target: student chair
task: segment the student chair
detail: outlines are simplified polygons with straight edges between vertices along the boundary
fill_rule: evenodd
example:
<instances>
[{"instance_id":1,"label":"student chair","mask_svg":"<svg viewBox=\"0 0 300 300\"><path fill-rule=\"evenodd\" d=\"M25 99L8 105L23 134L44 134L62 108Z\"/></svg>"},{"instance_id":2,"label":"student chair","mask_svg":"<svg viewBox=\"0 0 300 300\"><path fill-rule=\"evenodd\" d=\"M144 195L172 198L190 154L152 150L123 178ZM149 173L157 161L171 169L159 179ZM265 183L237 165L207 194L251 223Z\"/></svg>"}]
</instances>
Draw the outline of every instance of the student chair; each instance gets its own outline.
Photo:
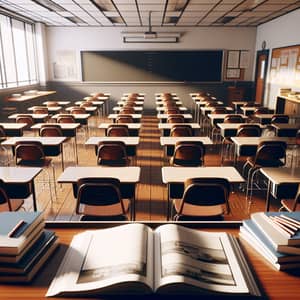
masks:
<instances>
[{"instance_id":1,"label":"student chair","mask_svg":"<svg viewBox=\"0 0 300 300\"><path fill-rule=\"evenodd\" d=\"M61 114L57 119L57 123L75 123L76 121L73 115L67 114Z\"/></svg>"},{"instance_id":2,"label":"student chair","mask_svg":"<svg viewBox=\"0 0 300 300\"><path fill-rule=\"evenodd\" d=\"M49 112L47 107L41 107L37 106L33 108L33 114L48 114Z\"/></svg>"},{"instance_id":3,"label":"student chair","mask_svg":"<svg viewBox=\"0 0 300 300\"><path fill-rule=\"evenodd\" d=\"M130 161L127 155L126 147L124 143L120 141L103 141L98 144L97 153L97 164L103 166L128 166L130 162Z\"/></svg>"},{"instance_id":4,"label":"student chair","mask_svg":"<svg viewBox=\"0 0 300 300\"><path fill-rule=\"evenodd\" d=\"M281 199L281 205L280 211L285 210L291 212L296 211L300 211L300 185L299 183L296 195L294 199Z\"/></svg>"},{"instance_id":5,"label":"student chair","mask_svg":"<svg viewBox=\"0 0 300 300\"><path fill-rule=\"evenodd\" d=\"M32 116L30 115L23 114L25 115L19 114L16 118L16 123L24 123L27 125L24 128L24 130L30 130L32 125L34 125L34 120Z\"/></svg>"},{"instance_id":6,"label":"student chair","mask_svg":"<svg viewBox=\"0 0 300 300\"><path fill-rule=\"evenodd\" d=\"M287 115L280 114L276 114L272 116L271 120L271 124L282 123L280 124L285 124L289 123L289 116Z\"/></svg>"},{"instance_id":7,"label":"student chair","mask_svg":"<svg viewBox=\"0 0 300 300\"><path fill-rule=\"evenodd\" d=\"M177 114L170 114L172 115L168 115L167 119L167 123L184 123L185 121L184 116L180 115L181 114L175 115Z\"/></svg>"},{"instance_id":8,"label":"student chair","mask_svg":"<svg viewBox=\"0 0 300 300\"><path fill-rule=\"evenodd\" d=\"M111 137L115 136L116 137L129 136L129 132L128 127L127 125L117 124L110 124L107 129L106 134L106 135Z\"/></svg>"},{"instance_id":9,"label":"student chair","mask_svg":"<svg viewBox=\"0 0 300 300\"><path fill-rule=\"evenodd\" d=\"M116 123L133 123L134 121L132 116L131 115L127 115L123 114L125 115L118 115L116 119Z\"/></svg>"},{"instance_id":10,"label":"student chair","mask_svg":"<svg viewBox=\"0 0 300 300\"><path fill-rule=\"evenodd\" d=\"M175 146L174 153L170 160L170 165L175 166L180 166L195 167L202 166L204 165L205 147L201 141L194 142L184 141L180 141L175 144Z\"/></svg>"},{"instance_id":11,"label":"student chair","mask_svg":"<svg viewBox=\"0 0 300 300\"><path fill-rule=\"evenodd\" d=\"M287 144L282 141L262 141L258 146L255 155L247 158L246 162L244 164L242 172L243 176L247 178L246 196L246 200L247 200L249 204L249 209L252 200L253 188L255 176L262 167L281 167L285 165L286 161L286 152ZM248 171L245 170L248 168Z\"/></svg>"},{"instance_id":12,"label":"student chair","mask_svg":"<svg viewBox=\"0 0 300 300\"><path fill-rule=\"evenodd\" d=\"M5 185L1 179L0 181L0 212L3 211L15 211L21 208L24 203L24 200L22 199L15 199L11 200L7 194L6 190Z\"/></svg>"},{"instance_id":13,"label":"student chair","mask_svg":"<svg viewBox=\"0 0 300 300\"><path fill-rule=\"evenodd\" d=\"M173 125L170 131L170 136L174 137L187 136L193 136L193 131L191 126L189 125L185 125L175 124L177 125Z\"/></svg>"},{"instance_id":14,"label":"student chair","mask_svg":"<svg viewBox=\"0 0 300 300\"><path fill-rule=\"evenodd\" d=\"M173 199L173 206L176 213L173 219L177 221L188 220L222 220L224 214L230 213L229 196L231 188L228 180L224 178L220 178L216 177L212 178L200 178L191 178L186 180L184 184L184 191L182 199Z\"/></svg>"},{"instance_id":15,"label":"student chair","mask_svg":"<svg viewBox=\"0 0 300 300\"><path fill-rule=\"evenodd\" d=\"M98 220L127 220L126 214L128 213L130 205L129 199L122 199L120 188L120 181L115 178L82 178L77 181L76 192L77 203L76 204L76 213L81 215L81 221Z\"/></svg>"}]
</instances>

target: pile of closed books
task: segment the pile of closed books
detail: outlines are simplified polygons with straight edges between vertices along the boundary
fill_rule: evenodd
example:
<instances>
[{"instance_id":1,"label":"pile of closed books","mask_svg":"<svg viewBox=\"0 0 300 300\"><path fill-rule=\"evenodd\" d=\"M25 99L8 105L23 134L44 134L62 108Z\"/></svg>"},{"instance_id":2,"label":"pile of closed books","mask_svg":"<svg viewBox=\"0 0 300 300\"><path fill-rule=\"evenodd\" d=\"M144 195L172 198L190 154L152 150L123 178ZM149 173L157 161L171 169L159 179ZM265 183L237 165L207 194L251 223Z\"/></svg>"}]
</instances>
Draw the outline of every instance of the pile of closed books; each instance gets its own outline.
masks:
<instances>
[{"instance_id":1,"label":"pile of closed books","mask_svg":"<svg viewBox=\"0 0 300 300\"><path fill-rule=\"evenodd\" d=\"M243 221L243 224L240 228L240 236L247 242L278 270L283 270L299 268L300 266L300 212L260 212L251 214L250 219Z\"/></svg>"},{"instance_id":2,"label":"pile of closed books","mask_svg":"<svg viewBox=\"0 0 300 300\"><path fill-rule=\"evenodd\" d=\"M50 231L44 229L44 220L42 212L0 212L0 282L29 282L35 275L58 246L58 239L54 232Z\"/></svg>"}]
</instances>

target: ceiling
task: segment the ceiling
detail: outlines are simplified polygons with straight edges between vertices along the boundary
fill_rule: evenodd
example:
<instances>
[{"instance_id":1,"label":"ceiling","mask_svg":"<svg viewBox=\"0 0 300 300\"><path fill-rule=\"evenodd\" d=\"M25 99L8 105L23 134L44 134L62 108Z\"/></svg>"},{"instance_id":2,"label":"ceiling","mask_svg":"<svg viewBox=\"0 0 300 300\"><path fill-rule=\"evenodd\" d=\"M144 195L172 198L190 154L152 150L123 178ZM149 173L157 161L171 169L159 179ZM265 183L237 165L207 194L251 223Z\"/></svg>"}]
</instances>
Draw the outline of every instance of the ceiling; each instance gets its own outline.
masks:
<instances>
[{"instance_id":1,"label":"ceiling","mask_svg":"<svg viewBox=\"0 0 300 300\"><path fill-rule=\"evenodd\" d=\"M134 27L149 26L149 19L152 26L167 27L224 26L256 26L278 17L296 9L300 8L300 1L290 0L0 0L0 7L4 9L35 21L44 23L48 26L101 26L109 27L113 26L124 27Z\"/></svg>"}]
</instances>

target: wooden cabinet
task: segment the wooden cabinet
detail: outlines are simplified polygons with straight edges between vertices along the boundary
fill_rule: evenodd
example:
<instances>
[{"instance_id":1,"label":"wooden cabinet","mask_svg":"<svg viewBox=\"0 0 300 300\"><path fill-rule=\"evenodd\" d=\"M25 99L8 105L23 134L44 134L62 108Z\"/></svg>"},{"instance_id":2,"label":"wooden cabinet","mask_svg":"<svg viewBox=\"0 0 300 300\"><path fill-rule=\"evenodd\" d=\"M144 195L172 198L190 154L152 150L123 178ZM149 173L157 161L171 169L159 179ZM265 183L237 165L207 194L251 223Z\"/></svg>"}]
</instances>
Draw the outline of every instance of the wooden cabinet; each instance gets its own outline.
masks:
<instances>
[{"instance_id":1,"label":"wooden cabinet","mask_svg":"<svg viewBox=\"0 0 300 300\"><path fill-rule=\"evenodd\" d=\"M283 113L289 115L300 115L300 100L288 98L289 97L279 96L277 98L276 109L276 113Z\"/></svg>"}]
</instances>

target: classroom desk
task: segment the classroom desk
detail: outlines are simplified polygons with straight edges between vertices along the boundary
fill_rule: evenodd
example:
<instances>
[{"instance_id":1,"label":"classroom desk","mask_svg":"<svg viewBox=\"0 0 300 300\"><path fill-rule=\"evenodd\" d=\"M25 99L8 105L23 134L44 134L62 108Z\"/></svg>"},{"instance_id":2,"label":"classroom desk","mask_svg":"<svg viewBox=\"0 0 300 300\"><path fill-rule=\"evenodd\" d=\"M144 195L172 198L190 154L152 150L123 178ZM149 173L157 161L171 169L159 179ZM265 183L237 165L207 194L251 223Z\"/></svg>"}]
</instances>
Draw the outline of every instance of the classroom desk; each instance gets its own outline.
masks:
<instances>
[{"instance_id":1,"label":"classroom desk","mask_svg":"<svg viewBox=\"0 0 300 300\"><path fill-rule=\"evenodd\" d=\"M104 113L104 103L105 103L104 101L96 100L94 101L89 101L91 102L93 106L97 107L98 111L99 116L102 112L102 116ZM87 101L76 101L75 104L76 105L80 106L82 104L86 102ZM86 106L85 108L87 108Z\"/></svg>"},{"instance_id":2,"label":"classroom desk","mask_svg":"<svg viewBox=\"0 0 300 300\"><path fill-rule=\"evenodd\" d=\"M167 220L169 220L171 213L171 205L170 200L173 198L181 198L183 194L184 188L184 183L187 179L191 178L204 177L220 177L228 179L231 184L242 183L245 181L238 171L233 167L225 166L227 167L222 167L216 166L218 167L162 167L162 180L164 184L167 184L168 193L167 206Z\"/></svg>"},{"instance_id":3,"label":"classroom desk","mask_svg":"<svg viewBox=\"0 0 300 300\"><path fill-rule=\"evenodd\" d=\"M226 116L231 115L231 113L228 113L224 114L207 114L207 116L210 121L212 127L216 125L218 124L216 123L223 123ZM242 117L245 122L248 118L248 117L241 114L237 114ZM234 115L236 115L235 113Z\"/></svg>"},{"instance_id":4,"label":"classroom desk","mask_svg":"<svg viewBox=\"0 0 300 300\"><path fill-rule=\"evenodd\" d=\"M157 114L157 118L158 118L160 122L165 123L170 115L171 114ZM178 114L181 115L184 117L185 121L188 121L193 119L193 116L190 114Z\"/></svg>"},{"instance_id":5,"label":"classroom desk","mask_svg":"<svg viewBox=\"0 0 300 300\"><path fill-rule=\"evenodd\" d=\"M78 159L77 140L77 135L76 137L77 129L82 125L79 123L53 123L53 125L57 126L57 124L61 128L63 136L67 137L71 137L74 138L74 143L75 143L74 147L75 151L76 162L78 165ZM39 123L32 126L31 125L31 129L38 130L40 130L43 125L51 125L51 123Z\"/></svg>"},{"instance_id":6,"label":"classroom desk","mask_svg":"<svg viewBox=\"0 0 300 300\"><path fill-rule=\"evenodd\" d=\"M134 121L135 122L140 123L140 119L142 118L142 114L124 114L127 115L133 116L132 117ZM120 114L109 114L108 117L108 119L112 119L113 121L114 123L116 119L119 115Z\"/></svg>"},{"instance_id":7,"label":"classroom desk","mask_svg":"<svg viewBox=\"0 0 300 300\"><path fill-rule=\"evenodd\" d=\"M109 109L109 103L110 97L110 93L104 93L104 96L100 96L96 97L97 100L105 102L104 103L104 111L105 115L108 113ZM85 97L82 99L86 100L90 99L90 98L95 96L98 93L92 93L91 92L90 97Z\"/></svg>"},{"instance_id":8,"label":"classroom desk","mask_svg":"<svg viewBox=\"0 0 300 300\"><path fill-rule=\"evenodd\" d=\"M92 114L95 113L98 108L99 107L93 106L87 106L89 107L84 107L86 113ZM78 108L78 106L73 106L65 108L66 111L69 112L74 108Z\"/></svg>"},{"instance_id":9,"label":"classroom desk","mask_svg":"<svg viewBox=\"0 0 300 300\"><path fill-rule=\"evenodd\" d=\"M296 138L286 137L265 137L261 136L263 137L231 137L231 139L235 145L235 156L234 161L236 164L237 158L237 157L242 156L251 156L255 155L257 148L258 144L263 141L283 141L287 143L287 145L295 145L296 143Z\"/></svg>"},{"instance_id":10,"label":"classroom desk","mask_svg":"<svg viewBox=\"0 0 300 300\"><path fill-rule=\"evenodd\" d=\"M156 106L156 110L159 112L157 113L163 113L169 109L169 108L163 106L159 106L157 108ZM189 110L185 107L181 106L177 108L180 111L184 113L185 112Z\"/></svg>"},{"instance_id":11,"label":"classroom desk","mask_svg":"<svg viewBox=\"0 0 300 300\"><path fill-rule=\"evenodd\" d=\"M162 100L158 100L155 102L156 106L164 106L162 105L166 102ZM183 104L183 102L179 100L177 100L172 102L175 102L176 106L182 106Z\"/></svg>"},{"instance_id":12,"label":"classroom desk","mask_svg":"<svg viewBox=\"0 0 300 300\"><path fill-rule=\"evenodd\" d=\"M139 136L139 131L141 127L141 123L122 123L119 125L126 125L128 127L129 135L132 136ZM107 130L110 125L112 125L112 123L102 123L97 127L100 129L104 129L105 131L105 135L107 135Z\"/></svg>"},{"instance_id":13,"label":"classroom desk","mask_svg":"<svg viewBox=\"0 0 300 300\"><path fill-rule=\"evenodd\" d=\"M294 198L296 194L298 187L299 182L300 184L300 167L294 168L281 167L279 168L261 168L260 171L268 180L268 186L267 191L265 211L269 211L271 196L282 198ZM284 186L282 185L286 185L283 191L279 189Z\"/></svg>"},{"instance_id":14,"label":"classroom desk","mask_svg":"<svg viewBox=\"0 0 300 300\"><path fill-rule=\"evenodd\" d=\"M57 154L57 155L61 154L61 163L63 171L64 169L64 160L62 143L66 141L67 137L33 137L25 136L27 137L21 136L23 137L11 137L0 144L4 146L9 146L13 148L17 142L22 141L38 141L42 143L44 150L46 156L53 156L53 152L54 150Z\"/></svg>"},{"instance_id":15,"label":"classroom desk","mask_svg":"<svg viewBox=\"0 0 300 300\"><path fill-rule=\"evenodd\" d=\"M25 123L0 123L0 126L3 126L3 128L5 132L6 136L11 136L9 137L18 136L23 136L23 129L28 125Z\"/></svg>"},{"instance_id":16,"label":"classroom desk","mask_svg":"<svg viewBox=\"0 0 300 300\"><path fill-rule=\"evenodd\" d=\"M43 108L47 109L49 113L56 113L60 111L61 109L62 111L62 106L52 106L46 107L48 106L43 106ZM26 110L31 111L32 111L38 107L34 106L31 106L33 107L30 107ZM40 105L39 107L41 107Z\"/></svg>"},{"instance_id":17,"label":"classroom desk","mask_svg":"<svg viewBox=\"0 0 300 300\"><path fill-rule=\"evenodd\" d=\"M134 106L136 107L131 107L133 108L135 112L141 112L143 111L143 107L139 106ZM115 106L117 107L113 107L112 111L113 109L113 111L118 113L119 112L124 108L121 106Z\"/></svg>"},{"instance_id":18,"label":"classroom desk","mask_svg":"<svg viewBox=\"0 0 300 300\"><path fill-rule=\"evenodd\" d=\"M91 116L91 114L87 113L85 114L69 114L72 115L74 117L75 121L76 122L80 123L82 125L88 125L88 120ZM52 119L56 120L61 116L66 114L56 114L51 116Z\"/></svg>"},{"instance_id":19,"label":"classroom desk","mask_svg":"<svg viewBox=\"0 0 300 300\"><path fill-rule=\"evenodd\" d=\"M158 123L158 128L162 131L162 135L165 136L169 136L170 134L171 128L175 125L187 125L191 126L192 129L195 135L195 131L201 129L200 125L197 123Z\"/></svg>"},{"instance_id":20,"label":"classroom desk","mask_svg":"<svg viewBox=\"0 0 300 300\"><path fill-rule=\"evenodd\" d=\"M34 211L37 211L37 206L35 190L34 183L34 179L42 170L42 168L36 168L29 167L25 168L21 167L0 167L0 178L7 186L7 190L9 198L15 199L19 198L23 199L29 196L20 194L20 191L22 191L22 186L28 186L28 188L31 192L33 200L33 207ZM15 200L10 200L13 201Z\"/></svg>"},{"instance_id":21,"label":"classroom desk","mask_svg":"<svg viewBox=\"0 0 300 300\"><path fill-rule=\"evenodd\" d=\"M209 102L205 100L202 100L194 99L195 109L195 121L200 122L200 117L201 107L205 107ZM217 101L218 106L219 105L223 105L224 103L221 101Z\"/></svg>"},{"instance_id":22,"label":"classroom desk","mask_svg":"<svg viewBox=\"0 0 300 300\"><path fill-rule=\"evenodd\" d=\"M138 100L133 102L136 104L134 105L138 106L142 106L144 105L144 101ZM117 103L118 106L122 106L126 105L127 101L123 100L119 101Z\"/></svg>"},{"instance_id":23,"label":"classroom desk","mask_svg":"<svg viewBox=\"0 0 300 300\"><path fill-rule=\"evenodd\" d=\"M233 106L234 104L234 109L236 113L239 112L239 111L243 105L247 104L249 102L247 101L232 101Z\"/></svg>"},{"instance_id":24,"label":"classroom desk","mask_svg":"<svg viewBox=\"0 0 300 300\"><path fill-rule=\"evenodd\" d=\"M279 123L275 123L270 125L275 129L275 135L281 137L285 137L283 136L290 137L296 137L297 132L300 128L300 124L289 124Z\"/></svg>"},{"instance_id":25,"label":"classroom desk","mask_svg":"<svg viewBox=\"0 0 300 300\"><path fill-rule=\"evenodd\" d=\"M29 95L24 94L19 97L9 97L7 100L7 101L12 102L20 106L19 108L20 112L25 111L24 106L24 104L29 102L29 101L43 97L44 97L55 94L57 92L55 91L37 91L36 93Z\"/></svg>"},{"instance_id":26,"label":"classroom desk","mask_svg":"<svg viewBox=\"0 0 300 300\"><path fill-rule=\"evenodd\" d=\"M52 103L55 102L60 106L65 106L70 104L72 102L70 101L58 101L52 100L54 101L46 101L42 103L47 106L47 105Z\"/></svg>"},{"instance_id":27,"label":"classroom desk","mask_svg":"<svg viewBox=\"0 0 300 300\"><path fill-rule=\"evenodd\" d=\"M25 297L32 300L45 299L45 295L51 282L55 275L72 239L77 234L89 230L109 228L115 226L126 224L128 222L67 222L46 222L46 229L54 230L60 241L60 246L41 269L39 273L30 284L0 284L0 298L10 300L24 300ZM280 272L276 270L256 251L243 239L239 239L239 243L258 283L265 294L265 299L285 299L294 300L299 299L300 288L299 285L299 271L295 270L291 272ZM238 237L239 231L239 227L243 224L240 222L190 222L180 223L175 223L200 230L212 232L226 232ZM134 299L147 299L151 300L156 299L196 299L196 297L182 296L168 296L148 295L143 297L136 296L130 297ZM154 228L164 224L163 222L143 222L144 224ZM115 297L103 296L99 295L96 299L109 299L120 298L120 296ZM216 297L210 297L207 295L203 298L216 299ZM80 298L81 299L90 299L87 295ZM69 297L65 299L79 299L78 297ZM201 297L197 295L197 300Z\"/></svg>"},{"instance_id":28,"label":"classroom desk","mask_svg":"<svg viewBox=\"0 0 300 300\"><path fill-rule=\"evenodd\" d=\"M131 220L135 220L135 188L140 179L141 167L106 167L96 166L94 167L67 167L57 180L58 183L70 183L75 184L80 178L91 177L107 177L116 178L120 180L121 186L121 193L123 198L132 198Z\"/></svg>"},{"instance_id":29,"label":"classroom desk","mask_svg":"<svg viewBox=\"0 0 300 300\"><path fill-rule=\"evenodd\" d=\"M237 131L240 125L244 125L246 123L216 123L217 127L220 128L220 133L222 137L231 137L236 136ZM257 125L261 127L262 129L266 127L265 126L258 123L249 123L252 125Z\"/></svg>"},{"instance_id":30,"label":"classroom desk","mask_svg":"<svg viewBox=\"0 0 300 300\"><path fill-rule=\"evenodd\" d=\"M248 106L244 107L240 107L240 109L246 117L247 116L248 116L253 114L254 112L258 107L254 106Z\"/></svg>"},{"instance_id":31,"label":"classroom desk","mask_svg":"<svg viewBox=\"0 0 300 300\"><path fill-rule=\"evenodd\" d=\"M45 123L49 117L49 114L38 114L22 113L15 113L17 114L13 114L8 117L8 119L18 119L16 118L20 115L27 115L32 117L35 123L41 123L39 122Z\"/></svg>"},{"instance_id":32,"label":"classroom desk","mask_svg":"<svg viewBox=\"0 0 300 300\"><path fill-rule=\"evenodd\" d=\"M139 137L112 137L102 136L100 137L90 137L85 143L85 145L92 145L97 147L99 143L99 142L106 141L120 141L125 143L127 154L129 156L135 156L136 154L136 149L139 144Z\"/></svg>"},{"instance_id":33,"label":"classroom desk","mask_svg":"<svg viewBox=\"0 0 300 300\"><path fill-rule=\"evenodd\" d=\"M261 124L265 125L266 124L270 124L271 122L271 120L274 115L273 113L270 113L266 114L256 114L252 116L254 120Z\"/></svg>"},{"instance_id":34,"label":"classroom desk","mask_svg":"<svg viewBox=\"0 0 300 300\"><path fill-rule=\"evenodd\" d=\"M207 107L206 106L204 107L200 107L201 114L204 116L206 116L210 114L211 114L211 112L216 108L214 107L209 107L211 106ZM225 107L227 112L229 112L225 114L232 114L233 112L233 108L231 107ZM219 113L218 115L220 115Z\"/></svg>"},{"instance_id":35,"label":"classroom desk","mask_svg":"<svg viewBox=\"0 0 300 300\"><path fill-rule=\"evenodd\" d=\"M211 145L213 144L212 140L208 137L197 136L187 137L178 137L162 136L164 137L160 137L160 145L164 147L165 149L164 153L168 156L172 156L174 152L175 144L180 141L189 141L191 142L196 141L198 142L199 141L203 143L205 145Z\"/></svg>"}]
</instances>

